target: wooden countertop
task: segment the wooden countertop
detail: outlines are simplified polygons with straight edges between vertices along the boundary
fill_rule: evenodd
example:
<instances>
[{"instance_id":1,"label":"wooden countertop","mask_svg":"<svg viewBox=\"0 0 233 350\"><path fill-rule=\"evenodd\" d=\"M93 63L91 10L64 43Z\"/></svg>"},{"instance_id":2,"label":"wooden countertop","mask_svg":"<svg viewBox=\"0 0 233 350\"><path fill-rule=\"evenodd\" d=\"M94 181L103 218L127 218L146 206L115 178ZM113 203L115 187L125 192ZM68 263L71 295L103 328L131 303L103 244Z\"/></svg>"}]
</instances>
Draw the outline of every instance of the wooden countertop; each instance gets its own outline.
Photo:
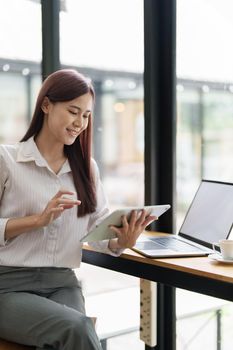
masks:
<instances>
[{"instance_id":1,"label":"wooden countertop","mask_svg":"<svg viewBox=\"0 0 233 350\"><path fill-rule=\"evenodd\" d=\"M130 249L126 249L120 258L127 259L139 262L146 264L154 265L169 269L183 272L195 275L229 283L233 283L233 264L229 264L221 263L217 261L213 261L206 257L199 257L159 258L151 258L145 257ZM164 235L163 233L153 232L145 232L146 235L151 236ZM88 246L83 249L92 250Z\"/></svg>"},{"instance_id":2,"label":"wooden countertop","mask_svg":"<svg viewBox=\"0 0 233 350\"><path fill-rule=\"evenodd\" d=\"M200 276L204 276L210 278L222 281L233 283L233 265L229 265L213 261L212 261L207 257L196 257L164 258L159 258L153 259L144 257L128 248L121 256L122 258L129 259L137 261L144 263L163 267L193 274Z\"/></svg>"}]
</instances>

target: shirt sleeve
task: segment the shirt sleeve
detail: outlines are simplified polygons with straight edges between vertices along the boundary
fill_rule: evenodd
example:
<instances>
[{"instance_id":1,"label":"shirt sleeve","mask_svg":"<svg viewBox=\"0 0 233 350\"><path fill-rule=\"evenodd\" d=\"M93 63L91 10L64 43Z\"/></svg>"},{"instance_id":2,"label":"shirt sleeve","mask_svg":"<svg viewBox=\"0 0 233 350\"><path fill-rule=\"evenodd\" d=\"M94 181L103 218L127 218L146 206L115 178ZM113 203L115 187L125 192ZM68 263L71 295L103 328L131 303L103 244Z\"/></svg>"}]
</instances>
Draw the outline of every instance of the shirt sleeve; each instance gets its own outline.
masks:
<instances>
[{"instance_id":1,"label":"shirt sleeve","mask_svg":"<svg viewBox=\"0 0 233 350\"><path fill-rule=\"evenodd\" d=\"M90 217L88 225L88 232L91 230L106 218L109 214L110 213L108 201L103 188L102 181L101 183L98 167L95 161L93 160L92 159L92 164L95 176L96 191L97 201L97 207L94 213L91 214ZM124 250L125 249L117 249L113 251L110 249L108 247L109 240L105 240L103 241L93 242L89 242L88 245L92 247L96 250L102 252L115 256L119 256Z\"/></svg>"},{"instance_id":2,"label":"shirt sleeve","mask_svg":"<svg viewBox=\"0 0 233 350\"><path fill-rule=\"evenodd\" d=\"M7 171L6 167L1 150L1 147L0 150L0 208L1 206L1 200L4 192L6 180L7 180ZM0 246L4 246L8 243L7 242L5 239L5 230L7 222L10 219L8 218L0 218Z\"/></svg>"}]
</instances>

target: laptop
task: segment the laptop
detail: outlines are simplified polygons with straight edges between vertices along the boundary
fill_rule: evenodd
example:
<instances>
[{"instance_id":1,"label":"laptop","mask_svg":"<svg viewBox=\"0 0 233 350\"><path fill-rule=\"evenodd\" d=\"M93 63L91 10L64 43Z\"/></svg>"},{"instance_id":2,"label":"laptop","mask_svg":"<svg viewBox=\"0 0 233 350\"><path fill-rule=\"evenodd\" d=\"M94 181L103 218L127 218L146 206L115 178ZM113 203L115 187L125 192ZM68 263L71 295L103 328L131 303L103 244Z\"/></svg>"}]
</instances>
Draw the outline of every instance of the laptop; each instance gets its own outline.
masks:
<instances>
[{"instance_id":1,"label":"laptop","mask_svg":"<svg viewBox=\"0 0 233 350\"><path fill-rule=\"evenodd\" d=\"M178 234L171 234L167 236L153 237L146 237L141 235L132 249L145 256L152 258L173 257L196 256L204 256L213 253L212 244L222 239L227 239L233 227L233 183L228 183L216 181L202 180L200 185L188 210Z\"/></svg>"}]
</instances>

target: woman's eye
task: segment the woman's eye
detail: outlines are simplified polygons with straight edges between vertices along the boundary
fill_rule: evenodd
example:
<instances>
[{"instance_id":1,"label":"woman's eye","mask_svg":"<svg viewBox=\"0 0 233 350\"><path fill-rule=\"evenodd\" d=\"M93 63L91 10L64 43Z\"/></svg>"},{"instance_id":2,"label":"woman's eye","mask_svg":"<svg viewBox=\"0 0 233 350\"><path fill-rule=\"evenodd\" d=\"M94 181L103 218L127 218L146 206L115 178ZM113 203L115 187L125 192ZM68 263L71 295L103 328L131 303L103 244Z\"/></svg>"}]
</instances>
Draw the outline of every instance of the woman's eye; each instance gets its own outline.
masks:
<instances>
[{"instance_id":1,"label":"woman's eye","mask_svg":"<svg viewBox=\"0 0 233 350\"><path fill-rule=\"evenodd\" d=\"M89 115L83 115L84 118L89 118Z\"/></svg>"},{"instance_id":2,"label":"woman's eye","mask_svg":"<svg viewBox=\"0 0 233 350\"><path fill-rule=\"evenodd\" d=\"M77 115L77 112L69 111L71 114L76 115Z\"/></svg>"}]
</instances>

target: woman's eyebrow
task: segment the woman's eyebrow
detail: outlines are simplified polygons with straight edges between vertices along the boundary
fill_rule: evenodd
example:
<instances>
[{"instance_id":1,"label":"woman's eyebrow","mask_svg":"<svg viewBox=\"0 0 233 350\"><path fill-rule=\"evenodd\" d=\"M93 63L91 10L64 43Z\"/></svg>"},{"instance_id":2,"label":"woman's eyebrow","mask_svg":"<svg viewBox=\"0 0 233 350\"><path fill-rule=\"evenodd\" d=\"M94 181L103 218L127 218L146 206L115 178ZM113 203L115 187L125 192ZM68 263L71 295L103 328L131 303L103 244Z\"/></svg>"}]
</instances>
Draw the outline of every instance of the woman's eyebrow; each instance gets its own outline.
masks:
<instances>
[{"instance_id":1,"label":"woman's eyebrow","mask_svg":"<svg viewBox=\"0 0 233 350\"><path fill-rule=\"evenodd\" d=\"M71 105L68 107L75 108L80 111L81 111L83 110L79 107L75 105ZM91 110L87 110L84 112L89 112L87 113L91 112Z\"/></svg>"}]
</instances>

